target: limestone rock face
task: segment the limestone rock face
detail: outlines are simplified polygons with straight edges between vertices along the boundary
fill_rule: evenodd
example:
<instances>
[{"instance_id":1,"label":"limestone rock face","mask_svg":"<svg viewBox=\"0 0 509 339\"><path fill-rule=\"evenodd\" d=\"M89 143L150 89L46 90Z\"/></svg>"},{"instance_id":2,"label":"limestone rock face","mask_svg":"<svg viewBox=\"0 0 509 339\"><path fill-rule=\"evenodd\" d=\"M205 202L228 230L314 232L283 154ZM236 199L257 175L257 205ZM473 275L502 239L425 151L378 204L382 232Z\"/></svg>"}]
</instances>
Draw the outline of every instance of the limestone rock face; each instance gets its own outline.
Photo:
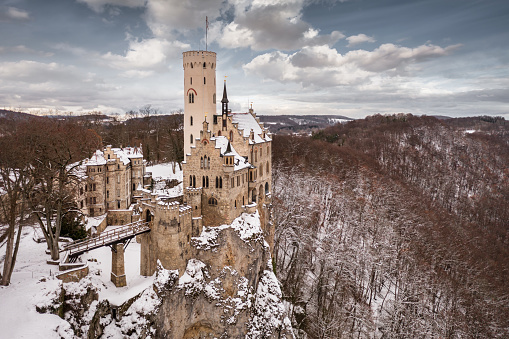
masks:
<instances>
[{"instance_id":1,"label":"limestone rock face","mask_svg":"<svg viewBox=\"0 0 509 339\"><path fill-rule=\"evenodd\" d=\"M258 214L242 214L230 225L215 227L205 227L201 235L192 239L193 259L188 260L185 272L181 274L176 270L167 270L158 264L154 285L145 292L151 295L151 304L146 315L138 313L140 326L155 337L162 338L293 338L290 323L284 312L279 284L270 267L270 249L263 237ZM137 301L127 310L126 314L134 314L130 310L133 306L140 309ZM125 319L121 319L115 326L121 326ZM135 327L130 316L131 328Z\"/></svg>"}]
</instances>

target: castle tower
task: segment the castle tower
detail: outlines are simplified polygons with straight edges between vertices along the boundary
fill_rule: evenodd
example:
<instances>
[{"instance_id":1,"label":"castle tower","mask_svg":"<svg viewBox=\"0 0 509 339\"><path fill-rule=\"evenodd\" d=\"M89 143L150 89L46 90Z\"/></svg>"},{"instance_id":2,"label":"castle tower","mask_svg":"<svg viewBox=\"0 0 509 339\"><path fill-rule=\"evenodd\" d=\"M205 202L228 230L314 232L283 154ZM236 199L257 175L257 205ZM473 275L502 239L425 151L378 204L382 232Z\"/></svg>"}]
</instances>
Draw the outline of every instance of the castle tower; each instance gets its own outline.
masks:
<instances>
[{"instance_id":1,"label":"castle tower","mask_svg":"<svg viewBox=\"0 0 509 339\"><path fill-rule=\"evenodd\" d=\"M183 53L184 81L184 98L185 102L184 107L184 154L186 159L191 147L195 145L195 138L199 138L202 125L206 114L212 116L216 114L216 53L208 51L189 51Z\"/></svg>"}]
</instances>

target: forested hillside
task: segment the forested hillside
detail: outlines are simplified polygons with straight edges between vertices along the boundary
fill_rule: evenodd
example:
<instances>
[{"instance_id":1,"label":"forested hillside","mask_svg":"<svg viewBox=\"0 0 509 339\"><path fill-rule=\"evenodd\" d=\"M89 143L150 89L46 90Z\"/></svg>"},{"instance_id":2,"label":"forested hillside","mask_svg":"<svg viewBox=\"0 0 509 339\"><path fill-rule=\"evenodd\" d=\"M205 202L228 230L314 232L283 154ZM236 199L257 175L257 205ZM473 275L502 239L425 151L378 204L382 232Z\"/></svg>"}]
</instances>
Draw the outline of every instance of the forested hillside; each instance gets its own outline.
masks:
<instances>
[{"instance_id":1,"label":"forested hillside","mask_svg":"<svg viewBox=\"0 0 509 339\"><path fill-rule=\"evenodd\" d=\"M312 338L365 337L404 338L487 338L509 337L509 125L504 119L474 118L442 120L430 117L416 117L409 115L375 116L324 129L311 138L282 136L274 136L273 163L273 209L276 226L276 268L285 296L293 308L292 321Z\"/></svg>"}]
</instances>

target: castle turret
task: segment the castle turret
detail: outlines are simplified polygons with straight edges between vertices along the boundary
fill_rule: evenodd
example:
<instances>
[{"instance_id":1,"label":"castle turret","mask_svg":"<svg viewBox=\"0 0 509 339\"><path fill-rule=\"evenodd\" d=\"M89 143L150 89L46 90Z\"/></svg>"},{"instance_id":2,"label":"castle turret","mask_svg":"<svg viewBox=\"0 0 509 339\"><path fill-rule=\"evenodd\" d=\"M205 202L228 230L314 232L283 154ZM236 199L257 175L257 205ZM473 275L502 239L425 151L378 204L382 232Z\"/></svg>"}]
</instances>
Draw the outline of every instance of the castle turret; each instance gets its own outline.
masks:
<instances>
[{"instance_id":1,"label":"castle turret","mask_svg":"<svg viewBox=\"0 0 509 339\"><path fill-rule=\"evenodd\" d=\"M200 136L200 131L206 114L214 115L216 112L216 77L215 73L216 65L216 53L208 51L189 51L183 53L184 81L184 93L185 97L184 112L184 153L186 158L190 151L191 146L194 146L196 138Z\"/></svg>"},{"instance_id":2,"label":"castle turret","mask_svg":"<svg viewBox=\"0 0 509 339\"><path fill-rule=\"evenodd\" d=\"M227 97L226 83L226 79L224 82L224 87L222 101L221 99L222 107L222 129L220 130L226 131L227 129L227 121L228 107L228 103L229 101Z\"/></svg>"}]
</instances>

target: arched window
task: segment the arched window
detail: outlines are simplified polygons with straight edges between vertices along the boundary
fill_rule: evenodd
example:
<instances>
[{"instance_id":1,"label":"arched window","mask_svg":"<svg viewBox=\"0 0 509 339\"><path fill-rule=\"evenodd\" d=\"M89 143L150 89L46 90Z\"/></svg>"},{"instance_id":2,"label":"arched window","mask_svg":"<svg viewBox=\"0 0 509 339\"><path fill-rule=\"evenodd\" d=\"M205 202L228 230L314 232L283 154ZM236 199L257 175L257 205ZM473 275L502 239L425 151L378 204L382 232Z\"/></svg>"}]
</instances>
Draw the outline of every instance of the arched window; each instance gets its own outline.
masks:
<instances>
[{"instance_id":1,"label":"arched window","mask_svg":"<svg viewBox=\"0 0 509 339\"><path fill-rule=\"evenodd\" d=\"M204 86L206 83L206 77L204 77L203 81L204 79Z\"/></svg>"},{"instance_id":2,"label":"arched window","mask_svg":"<svg viewBox=\"0 0 509 339\"><path fill-rule=\"evenodd\" d=\"M255 150L255 162L257 162L257 158L258 158L257 154L257 150Z\"/></svg>"},{"instance_id":3,"label":"arched window","mask_svg":"<svg viewBox=\"0 0 509 339\"><path fill-rule=\"evenodd\" d=\"M219 177L219 188L222 188L222 177Z\"/></svg>"},{"instance_id":4,"label":"arched window","mask_svg":"<svg viewBox=\"0 0 509 339\"><path fill-rule=\"evenodd\" d=\"M260 166L260 176L263 176L263 166L264 165Z\"/></svg>"},{"instance_id":5,"label":"arched window","mask_svg":"<svg viewBox=\"0 0 509 339\"><path fill-rule=\"evenodd\" d=\"M204 61L203 66L203 68L206 69L206 63Z\"/></svg>"},{"instance_id":6,"label":"arched window","mask_svg":"<svg viewBox=\"0 0 509 339\"><path fill-rule=\"evenodd\" d=\"M214 63L212 63L211 66L212 70L214 67Z\"/></svg>"},{"instance_id":7,"label":"arched window","mask_svg":"<svg viewBox=\"0 0 509 339\"><path fill-rule=\"evenodd\" d=\"M205 187L205 176L203 176L202 179L202 187Z\"/></svg>"},{"instance_id":8,"label":"arched window","mask_svg":"<svg viewBox=\"0 0 509 339\"><path fill-rule=\"evenodd\" d=\"M194 93L189 93L189 103L194 103Z\"/></svg>"},{"instance_id":9,"label":"arched window","mask_svg":"<svg viewBox=\"0 0 509 339\"><path fill-rule=\"evenodd\" d=\"M192 187L193 186L192 181L193 183L192 179L192 175L190 175L189 182L189 187Z\"/></svg>"},{"instance_id":10,"label":"arched window","mask_svg":"<svg viewBox=\"0 0 509 339\"><path fill-rule=\"evenodd\" d=\"M219 186L219 182L218 177L216 177L215 182L215 188L218 188Z\"/></svg>"},{"instance_id":11,"label":"arched window","mask_svg":"<svg viewBox=\"0 0 509 339\"><path fill-rule=\"evenodd\" d=\"M207 169L210 169L210 157L207 157Z\"/></svg>"},{"instance_id":12,"label":"arched window","mask_svg":"<svg viewBox=\"0 0 509 339\"><path fill-rule=\"evenodd\" d=\"M265 195L269 194L269 185L267 181L265 184Z\"/></svg>"},{"instance_id":13,"label":"arched window","mask_svg":"<svg viewBox=\"0 0 509 339\"><path fill-rule=\"evenodd\" d=\"M193 144L193 140L194 140L192 133L190 136L190 143Z\"/></svg>"},{"instance_id":14,"label":"arched window","mask_svg":"<svg viewBox=\"0 0 509 339\"><path fill-rule=\"evenodd\" d=\"M193 181L192 179L193 183L192 187L196 188L196 178L193 174L193 179L192 177Z\"/></svg>"},{"instance_id":15,"label":"arched window","mask_svg":"<svg viewBox=\"0 0 509 339\"><path fill-rule=\"evenodd\" d=\"M230 134L230 142L233 142L233 132L231 129Z\"/></svg>"},{"instance_id":16,"label":"arched window","mask_svg":"<svg viewBox=\"0 0 509 339\"><path fill-rule=\"evenodd\" d=\"M190 83L192 86L192 77L190 77Z\"/></svg>"},{"instance_id":17,"label":"arched window","mask_svg":"<svg viewBox=\"0 0 509 339\"><path fill-rule=\"evenodd\" d=\"M221 136L221 131L218 131L218 136Z\"/></svg>"},{"instance_id":18,"label":"arched window","mask_svg":"<svg viewBox=\"0 0 509 339\"><path fill-rule=\"evenodd\" d=\"M190 116L190 124L192 127L193 123L193 118L194 117Z\"/></svg>"},{"instance_id":19,"label":"arched window","mask_svg":"<svg viewBox=\"0 0 509 339\"><path fill-rule=\"evenodd\" d=\"M216 104L216 95L214 92L213 97L213 104Z\"/></svg>"},{"instance_id":20,"label":"arched window","mask_svg":"<svg viewBox=\"0 0 509 339\"><path fill-rule=\"evenodd\" d=\"M202 156L200 159L200 168L203 169L204 165L204 160Z\"/></svg>"},{"instance_id":21,"label":"arched window","mask_svg":"<svg viewBox=\"0 0 509 339\"><path fill-rule=\"evenodd\" d=\"M193 68L193 63L191 63L191 68Z\"/></svg>"},{"instance_id":22,"label":"arched window","mask_svg":"<svg viewBox=\"0 0 509 339\"><path fill-rule=\"evenodd\" d=\"M237 207L237 202L236 199L234 204L235 210Z\"/></svg>"},{"instance_id":23,"label":"arched window","mask_svg":"<svg viewBox=\"0 0 509 339\"><path fill-rule=\"evenodd\" d=\"M262 147L260 147L260 157L262 157Z\"/></svg>"},{"instance_id":24,"label":"arched window","mask_svg":"<svg viewBox=\"0 0 509 339\"><path fill-rule=\"evenodd\" d=\"M217 206L218 202L217 204L217 199L216 199L213 197L211 197L210 199L209 197L208 204L213 206Z\"/></svg>"},{"instance_id":25,"label":"arched window","mask_svg":"<svg viewBox=\"0 0 509 339\"><path fill-rule=\"evenodd\" d=\"M209 179L207 175L205 182L205 187L208 188L209 186Z\"/></svg>"}]
</instances>

